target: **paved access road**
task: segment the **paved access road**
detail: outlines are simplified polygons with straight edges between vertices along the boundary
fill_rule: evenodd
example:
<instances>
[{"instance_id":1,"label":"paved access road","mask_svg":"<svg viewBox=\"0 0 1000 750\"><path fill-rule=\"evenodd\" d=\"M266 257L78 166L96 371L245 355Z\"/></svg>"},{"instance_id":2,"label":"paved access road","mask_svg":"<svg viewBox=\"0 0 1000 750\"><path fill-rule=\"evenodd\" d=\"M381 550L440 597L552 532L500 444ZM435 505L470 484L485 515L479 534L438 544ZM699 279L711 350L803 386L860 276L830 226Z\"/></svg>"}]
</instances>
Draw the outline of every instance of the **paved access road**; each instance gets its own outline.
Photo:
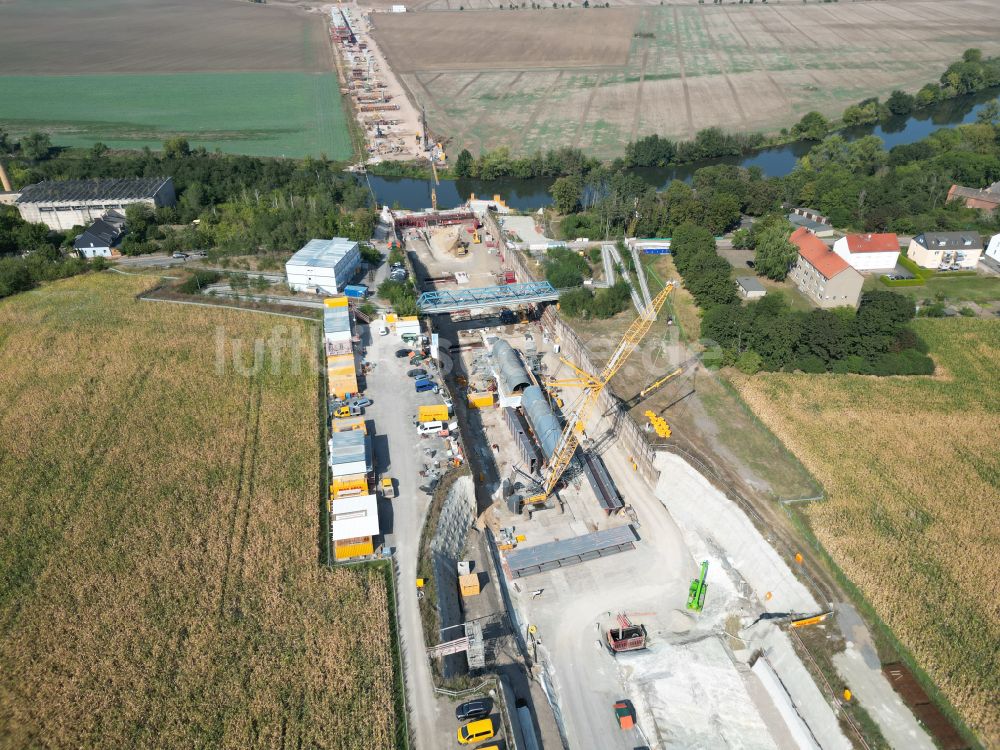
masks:
<instances>
[{"instance_id":1,"label":"paved access road","mask_svg":"<svg viewBox=\"0 0 1000 750\"><path fill-rule=\"evenodd\" d=\"M365 359L376 364L374 371L366 376L367 387L364 393L374 401L366 410L366 418L374 423L375 464L379 473L391 475L396 480L397 498L380 504L381 525L389 546L393 546L399 571L398 588L399 610L398 616L403 655L410 727L417 750L438 750L457 746L455 735L458 725L455 720L451 702L438 698L434 691L421 623L415 581L420 533L430 498L418 488L425 482L418 474L422 466L423 454L414 424L418 403L434 403L433 394L416 394L406 371L410 367L406 358L395 358L395 351L403 346L398 337L392 334L369 339ZM369 327L362 327L363 335L368 336Z\"/></svg>"}]
</instances>

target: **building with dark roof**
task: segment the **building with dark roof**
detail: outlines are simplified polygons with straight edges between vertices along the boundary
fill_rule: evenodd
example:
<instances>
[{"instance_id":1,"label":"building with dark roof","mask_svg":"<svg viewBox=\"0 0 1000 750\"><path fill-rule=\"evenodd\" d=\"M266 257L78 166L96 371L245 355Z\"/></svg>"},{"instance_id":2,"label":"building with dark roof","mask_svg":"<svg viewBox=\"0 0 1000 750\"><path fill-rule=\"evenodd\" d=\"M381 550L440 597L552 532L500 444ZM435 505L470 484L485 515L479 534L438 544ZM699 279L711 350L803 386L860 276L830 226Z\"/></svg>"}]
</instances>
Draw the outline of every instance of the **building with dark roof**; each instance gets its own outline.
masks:
<instances>
[{"instance_id":1,"label":"building with dark roof","mask_svg":"<svg viewBox=\"0 0 1000 750\"><path fill-rule=\"evenodd\" d=\"M966 207L977 209L992 214L1000 205L1000 182L996 182L983 189L974 188L957 185L952 185L947 196L947 201L960 200Z\"/></svg>"},{"instance_id":2,"label":"building with dark roof","mask_svg":"<svg viewBox=\"0 0 1000 750\"><path fill-rule=\"evenodd\" d=\"M748 299L758 299L766 296L766 288L754 277L742 276L735 279L738 291L743 298Z\"/></svg>"},{"instance_id":3,"label":"building with dark roof","mask_svg":"<svg viewBox=\"0 0 1000 750\"><path fill-rule=\"evenodd\" d=\"M81 258L110 257L120 255L118 248L126 232L124 215L116 211L110 211L97 220L81 234L77 236L74 242L74 248Z\"/></svg>"},{"instance_id":4,"label":"building with dark roof","mask_svg":"<svg viewBox=\"0 0 1000 750\"><path fill-rule=\"evenodd\" d=\"M801 291L821 308L830 308L842 306L857 307L864 279L861 274L838 255L817 236L803 226L794 231L789 239L798 248L798 257L788 277Z\"/></svg>"},{"instance_id":5,"label":"building with dark roof","mask_svg":"<svg viewBox=\"0 0 1000 750\"><path fill-rule=\"evenodd\" d=\"M147 178L121 178L47 181L28 186L21 193L15 203L24 221L47 224L53 230L64 231L76 226L86 226L109 210L123 211L129 204L144 203L153 208L175 205L176 199L172 178L167 177Z\"/></svg>"},{"instance_id":6,"label":"building with dark roof","mask_svg":"<svg viewBox=\"0 0 1000 750\"><path fill-rule=\"evenodd\" d=\"M930 232L918 235L911 240L907 250L907 256L919 266L931 269L943 269L952 267L967 268L976 268L983 251L982 237L975 231L956 231L954 232Z\"/></svg>"}]
</instances>

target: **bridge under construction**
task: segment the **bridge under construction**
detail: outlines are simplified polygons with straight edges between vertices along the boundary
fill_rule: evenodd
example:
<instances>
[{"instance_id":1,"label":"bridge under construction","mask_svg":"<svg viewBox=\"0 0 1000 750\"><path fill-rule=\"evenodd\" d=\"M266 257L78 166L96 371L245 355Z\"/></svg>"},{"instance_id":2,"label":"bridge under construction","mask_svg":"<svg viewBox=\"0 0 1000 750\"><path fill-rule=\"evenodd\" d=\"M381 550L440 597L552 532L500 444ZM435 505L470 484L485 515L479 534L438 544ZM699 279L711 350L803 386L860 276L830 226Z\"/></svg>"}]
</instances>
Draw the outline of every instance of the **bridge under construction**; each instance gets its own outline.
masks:
<instances>
[{"instance_id":1,"label":"bridge under construction","mask_svg":"<svg viewBox=\"0 0 1000 750\"><path fill-rule=\"evenodd\" d=\"M428 314L447 313L466 310L554 301L559 298L560 292L547 281L539 282L519 283L497 286L464 289L424 291L418 298L418 307L421 313Z\"/></svg>"}]
</instances>

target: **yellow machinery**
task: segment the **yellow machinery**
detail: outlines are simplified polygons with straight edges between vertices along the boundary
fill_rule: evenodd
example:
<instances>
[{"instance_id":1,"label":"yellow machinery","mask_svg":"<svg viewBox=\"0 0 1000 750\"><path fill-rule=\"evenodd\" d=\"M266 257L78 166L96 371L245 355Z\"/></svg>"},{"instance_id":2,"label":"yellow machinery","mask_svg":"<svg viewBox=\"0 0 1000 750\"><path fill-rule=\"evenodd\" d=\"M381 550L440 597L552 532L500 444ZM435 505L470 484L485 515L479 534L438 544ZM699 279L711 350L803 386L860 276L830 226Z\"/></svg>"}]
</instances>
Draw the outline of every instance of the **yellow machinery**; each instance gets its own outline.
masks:
<instances>
[{"instance_id":1,"label":"yellow machinery","mask_svg":"<svg viewBox=\"0 0 1000 750\"><path fill-rule=\"evenodd\" d=\"M663 418L658 416L652 410L647 410L644 414L648 419L654 430L659 437L666 438L671 437L671 431L667 423Z\"/></svg>"},{"instance_id":2,"label":"yellow machinery","mask_svg":"<svg viewBox=\"0 0 1000 750\"><path fill-rule=\"evenodd\" d=\"M480 236L478 232L478 229L473 230L472 241L475 244L480 244L481 240Z\"/></svg>"},{"instance_id":3,"label":"yellow machinery","mask_svg":"<svg viewBox=\"0 0 1000 750\"><path fill-rule=\"evenodd\" d=\"M602 392L648 333L659 311L674 288L674 281L669 281L654 299L632 323L598 376L584 371L565 358L559 358L578 374L576 379L549 381L548 386L566 386L583 388L583 395L570 415L551 458L547 464L545 478L539 493L525 499L525 505L537 505L545 502L553 492L575 453L588 416Z\"/></svg>"}]
</instances>

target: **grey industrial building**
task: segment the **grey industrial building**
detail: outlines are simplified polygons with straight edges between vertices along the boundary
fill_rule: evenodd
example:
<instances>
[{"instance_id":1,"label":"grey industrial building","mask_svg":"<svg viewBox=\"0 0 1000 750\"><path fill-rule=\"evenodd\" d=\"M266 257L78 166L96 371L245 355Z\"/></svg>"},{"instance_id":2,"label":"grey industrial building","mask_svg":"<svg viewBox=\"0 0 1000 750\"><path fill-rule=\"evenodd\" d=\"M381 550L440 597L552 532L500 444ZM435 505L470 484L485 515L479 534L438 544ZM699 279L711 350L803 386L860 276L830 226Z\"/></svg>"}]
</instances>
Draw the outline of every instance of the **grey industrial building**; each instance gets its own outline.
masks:
<instances>
[{"instance_id":1,"label":"grey industrial building","mask_svg":"<svg viewBox=\"0 0 1000 750\"><path fill-rule=\"evenodd\" d=\"M15 204L24 220L33 223L45 223L52 230L65 231L77 226L87 226L110 210L123 211L127 206L138 203L146 203L151 209L175 205L176 197L172 179L168 177L152 177L148 178L122 178L46 181L26 187L15 200Z\"/></svg>"}]
</instances>

